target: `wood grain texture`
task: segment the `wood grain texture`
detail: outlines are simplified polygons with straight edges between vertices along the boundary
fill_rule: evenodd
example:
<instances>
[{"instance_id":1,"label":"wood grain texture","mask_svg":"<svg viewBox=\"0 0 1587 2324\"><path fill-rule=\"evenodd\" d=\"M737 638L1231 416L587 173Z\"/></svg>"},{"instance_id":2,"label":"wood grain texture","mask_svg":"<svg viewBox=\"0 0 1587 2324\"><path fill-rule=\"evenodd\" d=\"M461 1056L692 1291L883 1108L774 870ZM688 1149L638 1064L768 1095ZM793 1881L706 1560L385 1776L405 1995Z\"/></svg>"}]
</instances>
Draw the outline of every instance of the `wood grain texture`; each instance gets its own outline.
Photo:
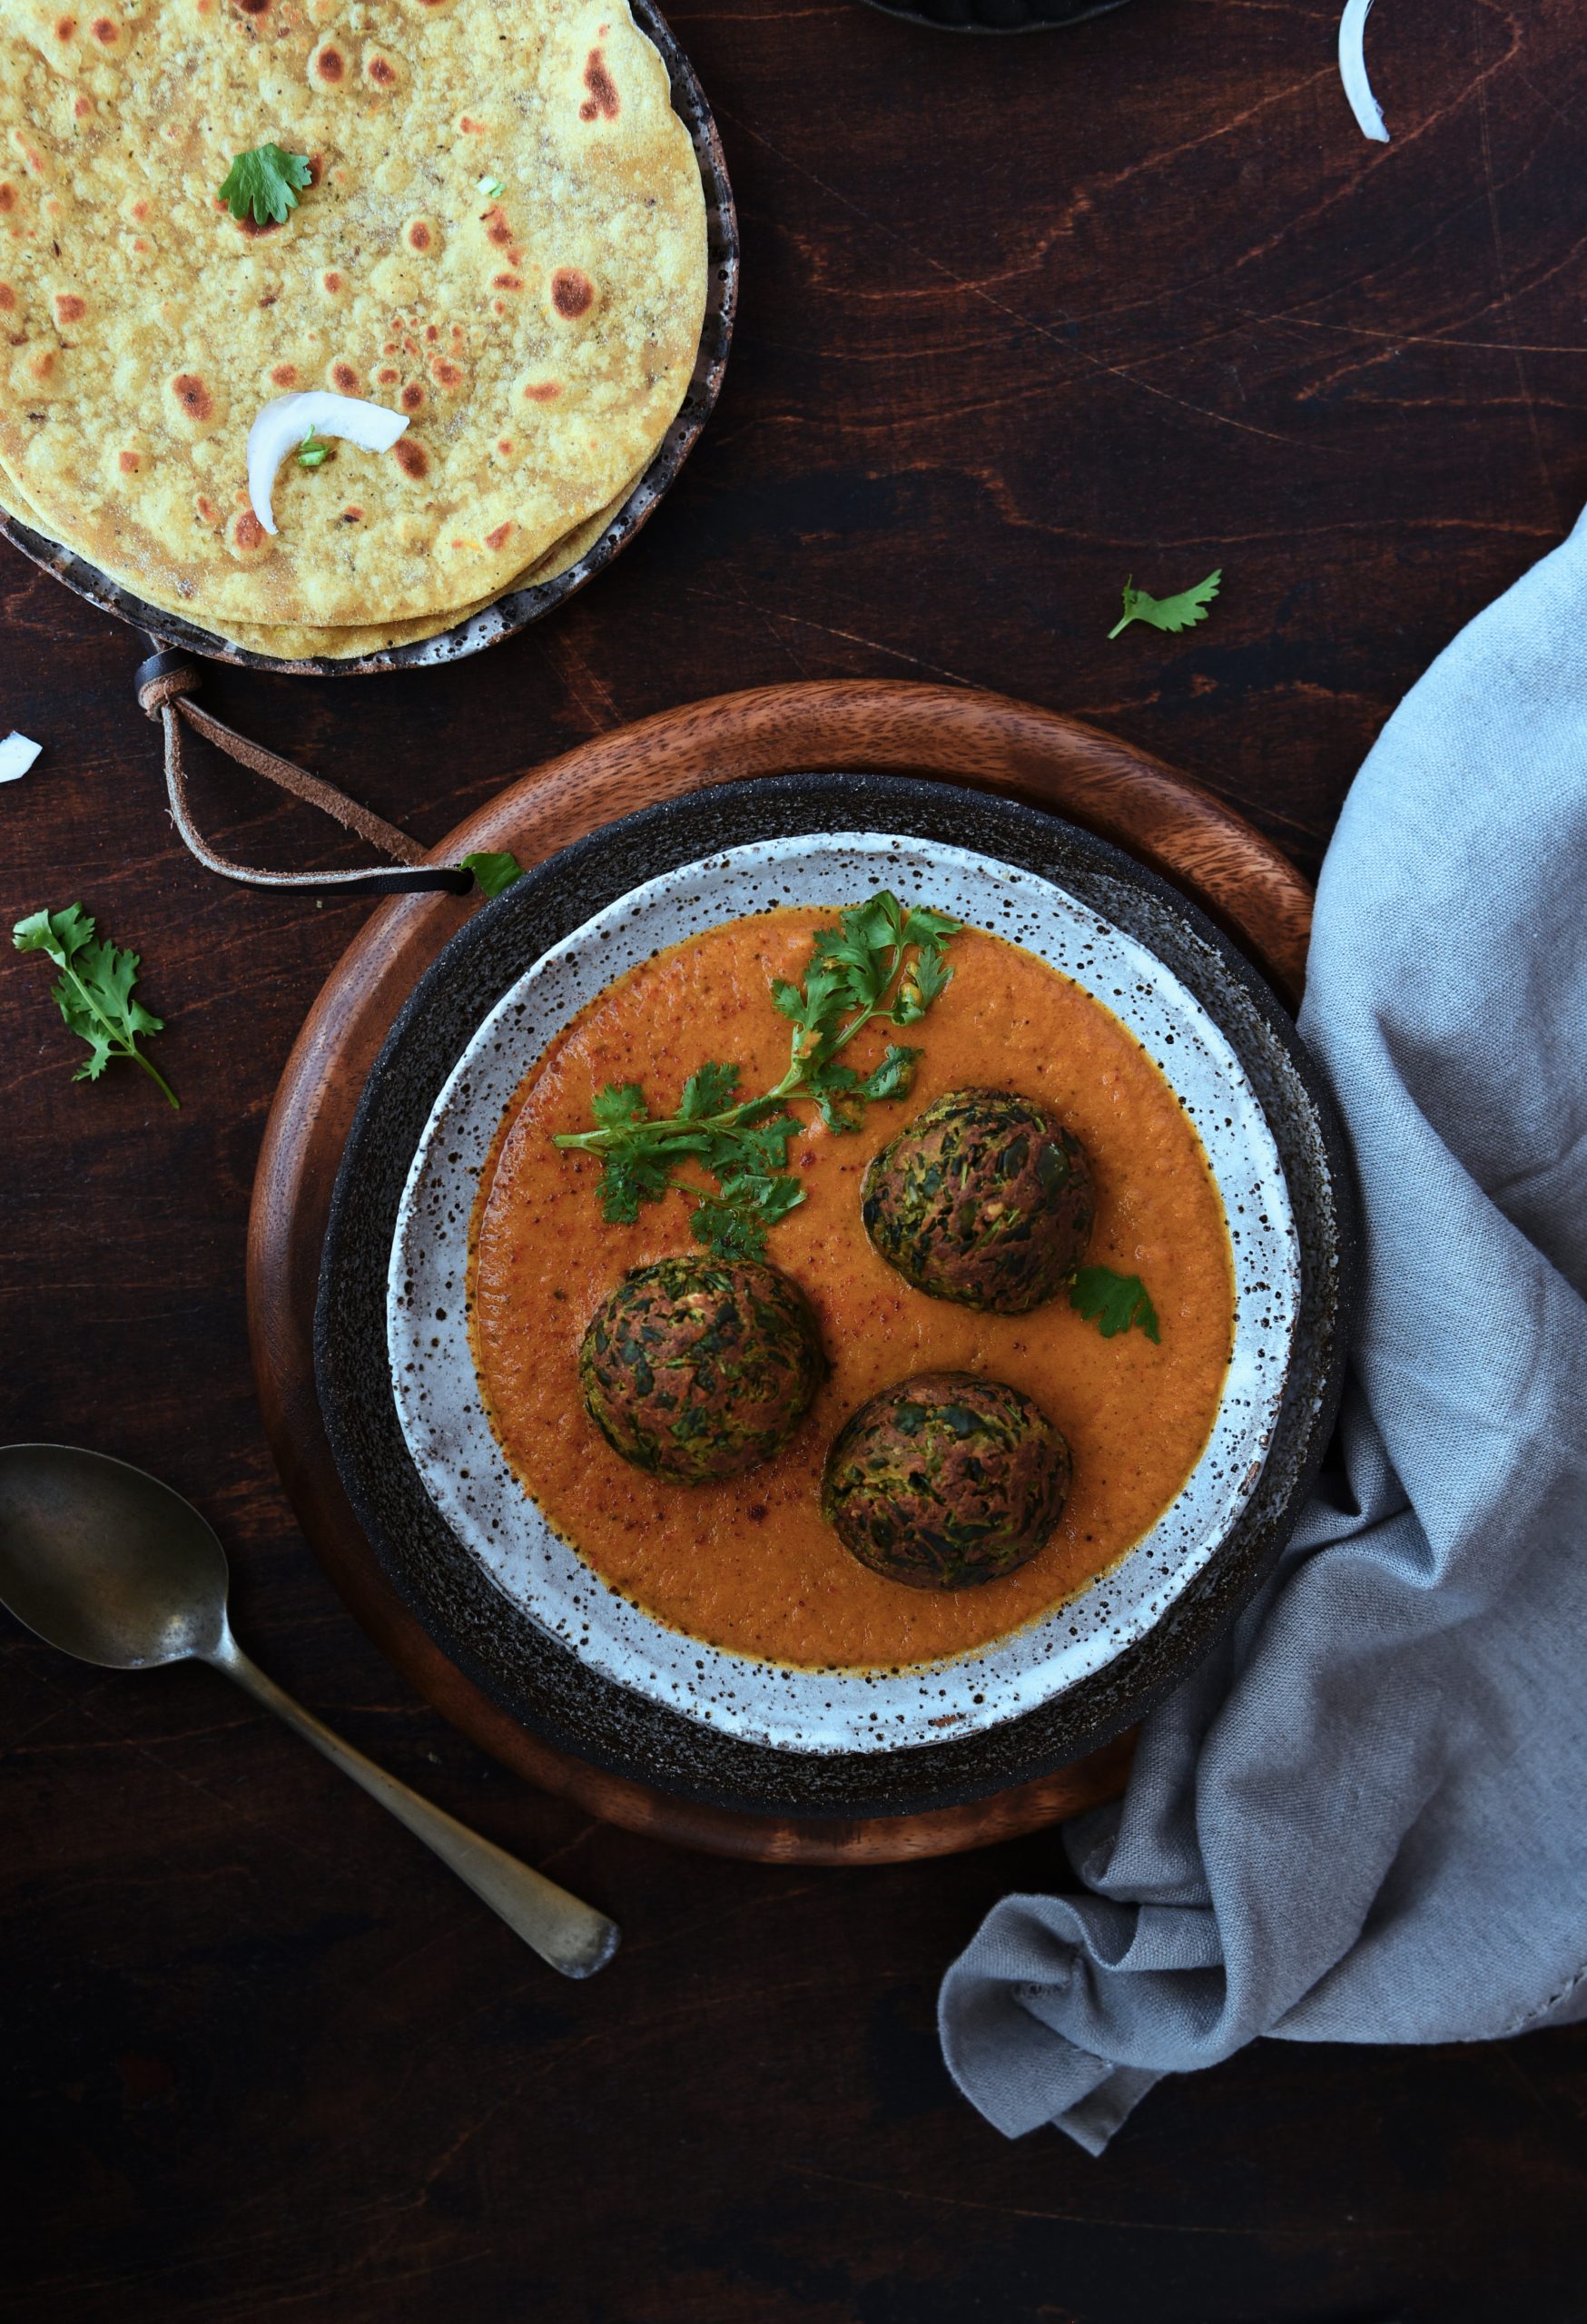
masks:
<instances>
[{"instance_id":1,"label":"wood grain texture","mask_svg":"<svg viewBox=\"0 0 1587 2324\"><path fill-rule=\"evenodd\" d=\"M6 2324L512 2324L538 2312L597 2324L1580 2324L1587 2170L1587 2028L1471 2048L1376 2050L1272 2043L1153 2094L1098 2165L1051 2132L1006 2145L951 2090L931 2027L936 1979L996 1896L1069 1877L1051 1834L932 1863L817 1872L682 1855L516 1781L404 1688L339 1602L292 1524L254 1403L242 1304L248 1193L271 1094L312 999L367 911L237 895L174 847L160 791L158 735L131 707L139 643L0 547L0 717L49 746L34 774L0 793L0 908L5 919L77 898L141 951L181 1116L132 1073L83 1088L36 961L2 972L0 1431L89 1443L155 1468L204 1507L233 1556L238 1632L271 1671L409 1781L616 1913L628 1941L611 1971L577 1991L551 1978L338 1777L209 1673L99 1674L0 1628ZM932 37L846 0L682 0L675 19L722 125L744 231L744 304L719 412L645 537L553 622L476 663L422 677L304 684L226 673L205 691L215 712L434 840L497 793L511 772L685 700L803 678L940 680L1049 704L1189 772L1314 873L1353 772L1395 703L1462 624L1562 537L1587 494L1587 334L1582 307L1587 61L1579 0L1385 0L1367 35L1394 143L1360 141L1337 92L1335 0L1139 0L1074 33L1001 42ZM230 768L195 772L205 823L246 861L354 862L352 844ZM1218 565L1225 590L1202 628L1107 640L1124 579L1169 592Z\"/></svg>"},{"instance_id":2,"label":"wood grain texture","mask_svg":"<svg viewBox=\"0 0 1587 2324\"><path fill-rule=\"evenodd\" d=\"M469 909L447 897L403 897L375 915L318 995L278 1088L261 1149L249 1229L249 1316L261 1411L297 1514L327 1571L372 1637L435 1707L519 1774L629 1829L759 1861L833 1864L904 1860L983 1846L1055 1822L1119 1793L1130 1758L1124 1743L981 1802L914 1816L838 1820L750 1816L685 1800L603 1771L535 1738L506 1716L443 1655L384 1578L339 1482L317 1406L311 1347L319 1263L337 1169L362 1088L396 1013ZM510 849L527 868L626 813L709 785L810 768L908 773L982 784L1087 822L1205 900L1267 973L1299 990L1311 900L1305 881L1246 821L1154 760L1054 714L981 693L887 681L762 689L679 707L529 770L435 849L433 861L456 862L468 851Z\"/></svg>"}]
</instances>

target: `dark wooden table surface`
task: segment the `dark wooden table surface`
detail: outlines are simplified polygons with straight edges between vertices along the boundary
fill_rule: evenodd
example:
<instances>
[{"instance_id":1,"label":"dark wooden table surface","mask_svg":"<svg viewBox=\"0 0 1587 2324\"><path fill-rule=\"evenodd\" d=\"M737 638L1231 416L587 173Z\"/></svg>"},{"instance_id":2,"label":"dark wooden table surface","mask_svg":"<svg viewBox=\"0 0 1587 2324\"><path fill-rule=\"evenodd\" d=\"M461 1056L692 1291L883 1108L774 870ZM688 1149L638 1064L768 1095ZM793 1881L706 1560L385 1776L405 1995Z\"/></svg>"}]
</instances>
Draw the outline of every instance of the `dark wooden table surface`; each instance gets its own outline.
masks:
<instances>
[{"instance_id":1,"label":"dark wooden table surface","mask_svg":"<svg viewBox=\"0 0 1587 2324\"><path fill-rule=\"evenodd\" d=\"M233 1554L237 1627L268 1669L408 1779L615 1912L629 1935L616 1967L586 1989L560 1984L347 1783L208 1671L118 1677L69 1665L5 1625L1 1639L6 2150L0 2306L9 2323L518 2324L1302 2324L1587 2318L1587 2027L1496 2046L1411 2052L1268 2044L1154 2095L1099 2163L1053 2132L1006 2145L951 2090L932 2033L938 1973L1000 1893L1061 1878L1053 1837L915 1868L796 1874L674 1854L527 1793L407 1694L350 1621L294 1531L264 1446L245 1351L242 1257L251 1175L272 1085L311 996L368 907L249 897L204 876L175 845L157 784L156 737L132 707L134 638L0 549L0 719L49 743L36 773L0 796L3 919L78 899L143 953L180 1116L126 1068L85 1088L34 961L3 970L4 1436L80 1441L152 1466L202 1505ZM1333 62L1334 0L1143 0L1078 31L1003 42L927 34L842 0L694 2L674 19L717 107L743 219L743 318L719 414L667 507L609 574L541 630L451 672L334 684L218 675L213 706L433 838L518 769L592 732L702 694L799 675L930 675L1006 689L1109 725L1191 770L1315 869L1355 767L1395 700L1460 625L1562 536L1587 491L1587 55L1578 0L1392 0L1372 20L1373 70L1396 142L1369 147L1346 111ZM207 794L214 822L256 861L338 857L330 830L229 773ZM1190 637L1106 636L1127 574L1161 593L1225 568L1214 617Z\"/></svg>"}]
</instances>

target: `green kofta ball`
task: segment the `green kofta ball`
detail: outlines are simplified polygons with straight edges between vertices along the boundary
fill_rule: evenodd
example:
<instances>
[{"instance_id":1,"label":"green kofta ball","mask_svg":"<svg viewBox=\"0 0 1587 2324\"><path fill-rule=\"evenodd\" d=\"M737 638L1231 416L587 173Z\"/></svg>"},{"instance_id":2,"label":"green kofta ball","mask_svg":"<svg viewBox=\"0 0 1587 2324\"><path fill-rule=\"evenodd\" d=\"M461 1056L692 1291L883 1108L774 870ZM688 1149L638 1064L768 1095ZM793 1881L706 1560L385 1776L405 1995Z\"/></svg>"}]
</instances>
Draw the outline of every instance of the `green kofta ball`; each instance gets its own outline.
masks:
<instances>
[{"instance_id":1,"label":"green kofta ball","mask_svg":"<svg viewBox=\"0 0 1587 2324\"><path fill-rule=\"evenodd\" d=\"M827 1370L814 1318L803 1292L792 1280L766 1264L676 1256L637 1268L626 1276L595 1314L580 1344L579 1369L586 1409L610 1445L634 1465L676 1482L734 1477L780 1452L810 1405Z\"/></svg>"},{"instance_id":2,"label":"green kofta ball","mask_svg":"<svg viewBox=\"0 0 1587 2324\"><path fill-rule=\"evenodd\" d=\"M872 1159L862 1184L861 1215L879 1255L917 1288L930 1295L981 1310L1020 1315L1053 1297L1072 1276L1089 1240L1094 1206L1091 1175L1083 1147L1044 1106L1020 1096L995 1089L968 1088L944 1094L922 1110Z\"/></svg>"},{"instance_id":3,"label":"green kofta ball","mask_svg":"<svg viewBox=\"0 0 1587 2324\"><path fill-rule=\"evenodd\" d=\"M1030 1397L1005 1383L958 1372L921 1374L878 1393L852 1415L834 1442L825 1468L823 1512L856 1560L886 1578L918 1588L955 1589L1000 1579L1027 1562L1050 1539L1063 1509L1070 1479L1070 1448L1055 1425Z\"/></svg>"}]
</instances>

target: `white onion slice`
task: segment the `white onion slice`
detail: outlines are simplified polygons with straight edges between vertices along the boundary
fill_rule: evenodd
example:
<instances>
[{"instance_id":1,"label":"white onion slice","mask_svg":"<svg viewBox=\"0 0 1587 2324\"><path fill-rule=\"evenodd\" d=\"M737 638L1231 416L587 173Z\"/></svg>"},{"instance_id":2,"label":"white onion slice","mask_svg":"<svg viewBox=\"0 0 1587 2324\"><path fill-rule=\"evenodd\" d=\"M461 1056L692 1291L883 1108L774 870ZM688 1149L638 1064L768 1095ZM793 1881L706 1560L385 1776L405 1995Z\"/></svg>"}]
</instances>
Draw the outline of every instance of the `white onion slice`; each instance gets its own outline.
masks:
<instances>
[{"instance_id":1,"label":"white onion slice","mask_svg":"<svg viewBox=\"0 0 1587 2324\"><path fill-rule=\"evenodd\" d=\"M271 505L273 483L281 462L312 430L323 437L339 437L373 452L389 449L409 427L408 418L369 401L322 389L285 396L266 403L253 421L247 441L248 486L253 512L268 534L277 533Z\"/></svg>"},{"instance_id":2,"label":"white onion slice","mask_svg":"<svg viewBox=\"0 0 1587 2324\"><path fill-rule=\"evenodd\" d=\"M1361 131L1367 138L1378 142L1391 142L1383 113L1371 88L1365 58L1365 29L1374 0L1346 0L1339 31L1339 66L1345 91Z\"/></svg>"},{"instance_id":3,"label":"white onion slice","mask_svg":"<svg viewBox=\"0 0 1587 2324\"><path fill-rule=\"evenodd\" d=\"M0 743L0 783L18 780L28 772L40 755L44 746L14 730Z\"/></svg>"}]
</instances>

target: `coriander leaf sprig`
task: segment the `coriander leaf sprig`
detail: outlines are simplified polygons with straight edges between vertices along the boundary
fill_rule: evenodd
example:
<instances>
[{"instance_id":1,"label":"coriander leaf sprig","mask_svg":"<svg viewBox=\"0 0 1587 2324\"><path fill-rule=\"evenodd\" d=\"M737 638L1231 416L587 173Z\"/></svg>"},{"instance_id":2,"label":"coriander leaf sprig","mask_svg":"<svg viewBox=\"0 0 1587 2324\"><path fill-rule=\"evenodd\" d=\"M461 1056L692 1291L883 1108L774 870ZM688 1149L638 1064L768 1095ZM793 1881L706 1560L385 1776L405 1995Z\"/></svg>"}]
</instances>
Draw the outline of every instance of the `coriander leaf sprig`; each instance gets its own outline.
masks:
<instances>
[{"instance_id":1,"label":"coriander leaf sprig","mask_svg":"<svg viewBox=\"0 0 1587 2324\"><path fill-rule=\"evenodd\" d=\"M1132 622L1140 621L1165 632L1178 633L1205 620L1208 605L1218 593L1222 576L1221 568L1217 568L1201 582L1175 596L1160 600L1127 582L1123 590L1123 616L1109 634L1109 640L1117 638Z\"/></svg>"},{"instance_id":2,"label":"coriander leaf sprig","mask_svg":"<svg viewBox=\"0 0 1587 2324\"><path fill-rule=\"evenodd\" d=\"M640 1084L607 1085L593 1102L596 1128L556 1136L558 1147L597 1155L603 1165L601 1193L605 1216L613 1223L634 1224L642 1204L659 1200L675 1187L694 1203L694 1236L722 1258L759 1258L769 1229L804 1199L803 1188L786 1169L788 1146L805 1126L786 1102L801 1096L813 1100L828 1129L840 1135L859 1129L866 1104L903 1096L912 1086L919 1049L893 1043L868 1075L842 1061L842 1052L872 1021L907 1028L922 1019L952 978L942 953L961 923L927 907L908 908L885 891L840 914L838 926L815 932L809 968L800 984L774 979L770 999L792 1026L788 1068L774 1088L759 1097L739 1098L740 1068L712 1060L688 1078L674 1117L652 1118ZM713 1192L677 1184L675 1170L692 1159L717 1182Z\"/></svg>"},{"instance_id":3,"label":"coriander leaf sprig","mask_svg":"<svg viewBox=\"0 0 1587 2324\"><path fill-rule=\"evenodd\" d=\"M14 943L18 951L42 951L63 971L52 992L67 1027L88 1044L91 1052L73 1078L97 1081L113 1056L126 1057L154 1081L174 1109L180 1103L160 1072L137 1047L138 1036L161 1031L163 1022L133 997L141 956L96 938L95 921L74 904L57 912L40 911L15 924Z\"/></svg>"},{"instance_id":4,"label":"coriander leaf sprig","mask_svg":"<svg viewBox=\"0 0 1587 2324\"><path fill-rule=\"evenodd\" d=\"M1070 1287L1070 1305L1085 1318L1096 1323L1103 1337L1110 1339L1136 1325L1153 1344L1160 1344L1158 1318L1142 1281L1137 1276L1121 1276L1105 1266L1096 1265L1079 1268Z\"/></svg>"},{"instance_id":5,"label":"coriander leaf sprig","mask_svg":"<svg viewBox=\"0 0 1587 2324\"><path fill-rule=\"evenodd\" d=\"M289 153L271 142L235 155L217 193L239 222L251 213L255 225L284 224L291 210L298 206L298 194L313 184L313 172L309 157Z\"/></svg>"},{"instance_id":6,"label":"coriander leaf sprig","mask_svg":"<svg viewBox=\"0 0 1587 2324\"><path fill-rule=\"evenodd\" d=\"M476 852L465 855L461 861L461 868L471 872L481 892L488 898L496 898L523 876L524 867L511 851L497 852Z\"/></svg>"}]
</instances>

